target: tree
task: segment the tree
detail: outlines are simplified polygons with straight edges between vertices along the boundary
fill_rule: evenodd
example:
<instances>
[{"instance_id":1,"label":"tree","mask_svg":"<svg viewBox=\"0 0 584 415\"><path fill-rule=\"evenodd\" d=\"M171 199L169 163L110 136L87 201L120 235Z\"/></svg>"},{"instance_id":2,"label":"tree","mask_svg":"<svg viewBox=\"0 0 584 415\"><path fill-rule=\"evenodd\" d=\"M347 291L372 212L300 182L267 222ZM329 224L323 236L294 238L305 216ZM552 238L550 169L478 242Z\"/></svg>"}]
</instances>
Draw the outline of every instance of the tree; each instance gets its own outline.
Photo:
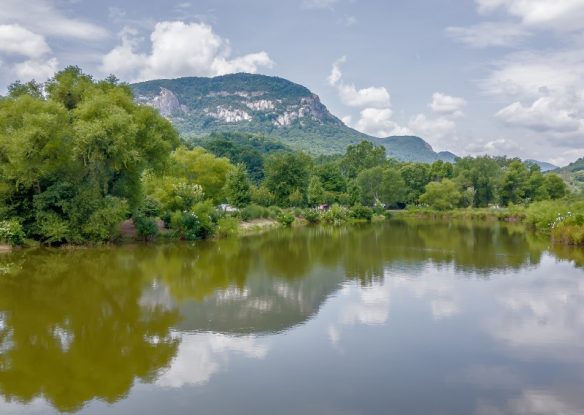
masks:
<instances>
[{"instance_id":1,"label":"tree","mask_svg":"<svg viewBox=\"0 0 584 415\"><path fill-rule=\"evenodd\" d=\"M475 207L487 207L488 205L497 201L497 188L500 181L501 169L496 159L487 156L477 157L478 158L466 157L457 160L454 170L454 176L460 187L466 191L472 192L473 196L473 201L472 205Z\"/></svg>"},{"instance_id":2,"label":"tree","mask_svg":"<svg viewBox=\"0 0 584 415\"><path fill-rule=\"evenodd\" d=\"M458 189L458 187L456 183L449 179L444 179L440 182L432 182L426 185L425 189L425 193L420 196L420 203L427 205L436 210L447 210L456 208L459 204L462 196Z\"/></svg>"},{"instance_id":3,"label":"tree","mask_svg":"<svg viewBox=\"0 0 584 415\"><path fill-rule=\"evenodd\" d=\"M391 167L384 169L383 173L381 193L381 201L388 207L403 207L406 201L408 188L400 172L396 168Z\"/></svg>"},{"instance_id":4,"label":"tree","mask_svg":"<svg viewBox=\"0 0 584 415\"><path fill-rule=\"evenodd\" d=\"M431 164L430 171L430 181L440 181L445 178L451 179L453 176L454 169L452 164L448 162L445 162L441 160L438 160Z\"/></svg>"},{"instance_id":5,"label":"tree","mask_svg":"<svg viewBox=\"0 0 584 415\"><path fill-rule=\"evenodd\" d=\"M190 150L181 145L172 155L172 165L170 172L170 176L185 178L189 183L201 185L207 197L211 199L216 203L222 202L225 198L224 190L228 174L234 167L227 158L220 158L215 156L201 147L196 147Z\"/></svg>"},{"instance_id":6,"label":"tree","mask_svg":"<svg viewBox=\"0 0 584 415\"><path fill-rule=\"evenodd\" d=\"M309 205L313 206L318 205L323 203L325 198L325 191L319 177L317 176L311 176L308 187L307 196Z\"/></svg>"},{"instance_id":7,"label":"tree","mask_svg":"<svg viewBox=\"0 0 584 415\"><path fill-rule=\"evenodd\" d=\"M137 206L142 196L141 177L146 168L161 172L168 161L170 152L178 144L178 135L168 120L162 117L152 108L135 104L129 87L105 81L96 82L77 67L70 67L58 73L42 87L35 83L13 84L10 89L10 97L0 100L0 204L0 215L16 219L22 223L27 236L39 239L48 243L79 242L86 240L107 240L115 237L117 225L112 220L125 217L129 210Z\"/></svg>"},{"instance_id":8,"label":"tree","mask_svg":"<svg viewBox=\"0 0 584 415\"><path fill-rule=\"evenodd\" d=\"M357 177L360 172L384 164L386 160L386 149L382 146L376 146L372 143L368 141L363 141L356 145L348 145L346 153L341 162L341 170L346 177L351 178Z\"/></svg>"},{"instance_id":9,"label":"tree","mask_svg":"<svg viewBox=\"0 0 584 415\"><path fill-rule=\"evenodd\" d=\"M406 203L416 203L420 195L424 192L426 184L430 181L430 167L424 163L407 163L400 168L400 173L407 186Z\"/></svg>"},{"instance_id":10,"label":"tree","mask_svg":"<svg viewBox=\"0 0 584 415\"><path fill-rule=\"evenodd\" d=\"M291 194L297 190L305 197L307 190L309 178L309 173L312 161L306 154L300 152L298 153L277 153L269 155L265 161L265 184L269 191L274 195L276 203L282 206L287 206L290 202L289 198Z\"/></svg>"},{"instance_id":11,"label":"tree","mask_svg":"<svg viewBox=\"0 0 584 415\"><path fill-rule=\"evenodd\" d=\"M244 164L238 164L235 168L230 171L227 175L225 187L226 200L235 207L242 208L248 205L251 200L251 191L249 178Z\"/></svg>"},{"instance_id":12,"label":"tree","mask_svg":"<svg viewBox=\"0 0 584 415\"><path fill-rule=\"evenodd\" d=\"M568 192L566 184L564 180L560 176L556 174L551 173L546 175L545 176L545 180L544 185L548 195L552 199L560 199L564 197Z\"/></svg>"},{"instance_id":13,"label":"tree","mask_svg":"<svg viewBox=\"0 0 584 415\"><path fill-rule=\"evenodd\" d=\"M525 165L520 160L515 160L509 164L502 178L501 187L499 194L501 203L504 207L511 203L516 204L523 202L528 190L528 186L529 174Z\"/></svg>"},{"instance_id":14,"label":"tree","mask_svg":"<svg viewBox=\"0 0 584 415\"><path fill-rule=\"evenodd\" d=\"M405 201L407 188L403 179L398 170L392 167L384 168L378 166L362 171L357 178L357 182L359 186L361 195L361 199L364 205L372 206L377 203L383 203L391 207L397 207Z\"/></svg>"}]
</instances>

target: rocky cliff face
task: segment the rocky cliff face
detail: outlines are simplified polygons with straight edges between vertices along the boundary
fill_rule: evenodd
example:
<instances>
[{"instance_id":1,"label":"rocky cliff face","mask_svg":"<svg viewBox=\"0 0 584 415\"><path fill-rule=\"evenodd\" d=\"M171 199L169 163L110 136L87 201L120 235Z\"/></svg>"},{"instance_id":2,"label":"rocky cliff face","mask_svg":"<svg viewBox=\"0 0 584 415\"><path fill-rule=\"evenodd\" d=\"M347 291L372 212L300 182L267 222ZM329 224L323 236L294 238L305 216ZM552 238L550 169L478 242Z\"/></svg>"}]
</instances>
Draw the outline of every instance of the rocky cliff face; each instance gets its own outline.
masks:
<instances>
[{"instance_id":1,"label":"rocky cliff face","mask_svg":"<svg viewBox=\"0 0 584 415\"><path fill-rule=\"evenodd\" d=\"M166 117L169 118L178 113L183 112L183 108L181 106L178 99L174 93L166 88L160 87L160 92L158 95L151 97L137 97L137 101L144 103L158 109L161 114Z\"/></svg>"}]
</instances>

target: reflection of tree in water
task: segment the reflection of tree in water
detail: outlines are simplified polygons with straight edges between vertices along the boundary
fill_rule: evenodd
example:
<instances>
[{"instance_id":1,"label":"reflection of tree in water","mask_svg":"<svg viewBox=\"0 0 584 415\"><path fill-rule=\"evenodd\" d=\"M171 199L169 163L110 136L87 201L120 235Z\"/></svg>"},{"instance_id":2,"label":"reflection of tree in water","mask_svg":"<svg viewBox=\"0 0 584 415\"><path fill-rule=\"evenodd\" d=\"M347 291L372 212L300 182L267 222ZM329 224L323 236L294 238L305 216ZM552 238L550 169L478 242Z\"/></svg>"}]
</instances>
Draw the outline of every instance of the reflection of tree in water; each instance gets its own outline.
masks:
<instances>
[{"instance_id":1,"label":"reflection of tree in water","mask_svg":"<svg viewBox=\"0 0 584 415\"><path fill-rule=\"evenodd\" d=\"M28 402L42 395L60 411L74 411L90 400L96 398L112 403L126 395L136 378L152 382L160 369L168 366L177 349L178 341L170 337L169 327L177 322L177 313L157 308L144 309L139 303L144 281L137 272L131 256L124 256L114 250L89 250L73 252L33 253L17 254L6 257L5 263L12 264L12 271L7 268L0 281L0 313L3 321L0 327L0 393L8 400Z\"/></svg>"}]
</instances>

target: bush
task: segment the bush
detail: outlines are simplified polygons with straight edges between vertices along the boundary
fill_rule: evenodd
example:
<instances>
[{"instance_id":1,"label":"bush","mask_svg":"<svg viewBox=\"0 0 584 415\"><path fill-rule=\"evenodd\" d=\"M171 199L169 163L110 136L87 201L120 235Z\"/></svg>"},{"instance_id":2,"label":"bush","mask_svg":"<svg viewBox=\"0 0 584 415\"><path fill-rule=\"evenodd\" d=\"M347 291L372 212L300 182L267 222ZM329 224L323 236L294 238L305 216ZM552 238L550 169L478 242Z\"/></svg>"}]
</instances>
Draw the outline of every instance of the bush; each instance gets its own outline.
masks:
<instances>
[{"instance_id":1,"label":"bush","mask_svg":"<svg viewBox=\"0 0 584 415\"><path fill-rule=\"evenodd\" d=\"M14 220L5 220L0 222L0 241L8 244L12 246L16 246L24 244L25 235L22 227L18 221Z\"/></svg>"},{"instance_id":2,"label":"bush","mask_svg":"<svg viewBox=\"0 0 584 415\"><path fill-rule=\"evenodd\" d=\"M158 227L155 219L151 217L141 216L136 216L132 219L136 227L137 235L141 238L145 240L152 240L158 233Z\"/></svg>"},{"instance_id":3,"label":"bush","mask_svg":"<svg viewBox=\"0 0 584 415\"><path fill-rule=\"evenodd\" d=\"M303 216L308 223L311 224L316 224L320 222L321 220L321 214L319 210L317 209L307 209L303 212Z\"/></svg>"},{"instance_id":4,"label":"bush","mask_svg":"<svg viewBox=\"0 0 584 415\"><path fill-rule=\"evenodd\" d=\"M291 213L286 211L282 211L277 217L277 221L282 225L288 227L292 225L295 219L294 215Z\"/></svg>"},{"instance_id":5,"label":"bush","mask_svg":"<svg viewBox=\"0 0 584 415\"><path fill-rule=\"evenodd\" d=\"M362 220L371 221L372 218L374 213L372 208L358 204L357 204L350 209L350 213L351 217L358 220Z\"/></svg>"},{"instance_id":6,"label":"bush","mask_svg":"<svg viewBox=\"0 0 584 415\"><path fill-rule=\"evenodd\" d=\"M349 213L348 209L337 204L335 204L327 211L322 214L322 219L324 223L335 225L339 225L347 222L349 218Z\"/></svg>"},{"instance_id":7,"label":"bush","mask_svg":"<svg viewBox=\"0 0 584 415\"><path fill-rule=\"evenodd\" d=\"M120 236L119 224L128 216L128 204L126 200L109 196L103 199L103 206L92 213L82 230L85 237L89 240L96 242L103 242L112 241Z\"/></svg>"},{"instance_id":8,"label":"bush","mask_svg":"<svg viewBox=\"0 0 584 415\"><path fill-rule=\"evenodd\" d=\"M69 224L67 221L61 218L56 214L52 212L39 212L36 216L36 223L34 229L34 233L38 236L42 242L50 245L63 243L69 241L71 238L71 234Z\"/></svg>"},{"instance_id":9,"label":"bush","mask_svg":"<svg viewBox=\"0 0 584 415\"><path fill-rule=\"evenodd\" d=\"M228 237L237 236L239 232L239 222L236 218L232 217L223 217L218 220L217 225L217 229L216 234L220 237Z\"/></svg>"},{"instance_id":10,"label":"bush","mask_svg":"<svg viewBox=\"0 0 584 415\"><path fill-rule=\"evenodd\" d=\"M253 204L248 206L240 211L240 216L242 220L247 221L255 219L264 218L270 217L270 211L268 208L255 204Z\"/></svg>"}]
</instances>

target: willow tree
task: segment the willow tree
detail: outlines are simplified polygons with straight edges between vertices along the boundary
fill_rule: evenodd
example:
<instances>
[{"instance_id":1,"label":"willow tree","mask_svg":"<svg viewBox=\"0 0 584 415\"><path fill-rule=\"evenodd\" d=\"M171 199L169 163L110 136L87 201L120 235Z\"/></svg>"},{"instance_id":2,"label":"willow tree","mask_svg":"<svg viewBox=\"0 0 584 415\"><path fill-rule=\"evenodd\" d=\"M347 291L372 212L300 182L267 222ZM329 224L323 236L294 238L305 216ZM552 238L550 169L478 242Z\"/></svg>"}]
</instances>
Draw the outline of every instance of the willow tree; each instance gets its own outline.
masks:
<instances>
[{"instance_id":1,"label":"willow tree","mask_svg":"<svg viewBox=\"0 0 584 415\"><path fill-rule=\"evenodd\" d=\"M178 144L178 135L170 123L152 108L136 104L128 86L117 82L113 76L103 81L96 81L76 67L68 67L43 84L41 94L37 83L11 85L9 96L0 101L0 200L2 219L11 218L21 221L28 236L50 243L75 242L110 239L118 222L140 203L142 194L140 177L145 169L161 170L166 164L170 153Z\"/></svg>"}]
</instances>

